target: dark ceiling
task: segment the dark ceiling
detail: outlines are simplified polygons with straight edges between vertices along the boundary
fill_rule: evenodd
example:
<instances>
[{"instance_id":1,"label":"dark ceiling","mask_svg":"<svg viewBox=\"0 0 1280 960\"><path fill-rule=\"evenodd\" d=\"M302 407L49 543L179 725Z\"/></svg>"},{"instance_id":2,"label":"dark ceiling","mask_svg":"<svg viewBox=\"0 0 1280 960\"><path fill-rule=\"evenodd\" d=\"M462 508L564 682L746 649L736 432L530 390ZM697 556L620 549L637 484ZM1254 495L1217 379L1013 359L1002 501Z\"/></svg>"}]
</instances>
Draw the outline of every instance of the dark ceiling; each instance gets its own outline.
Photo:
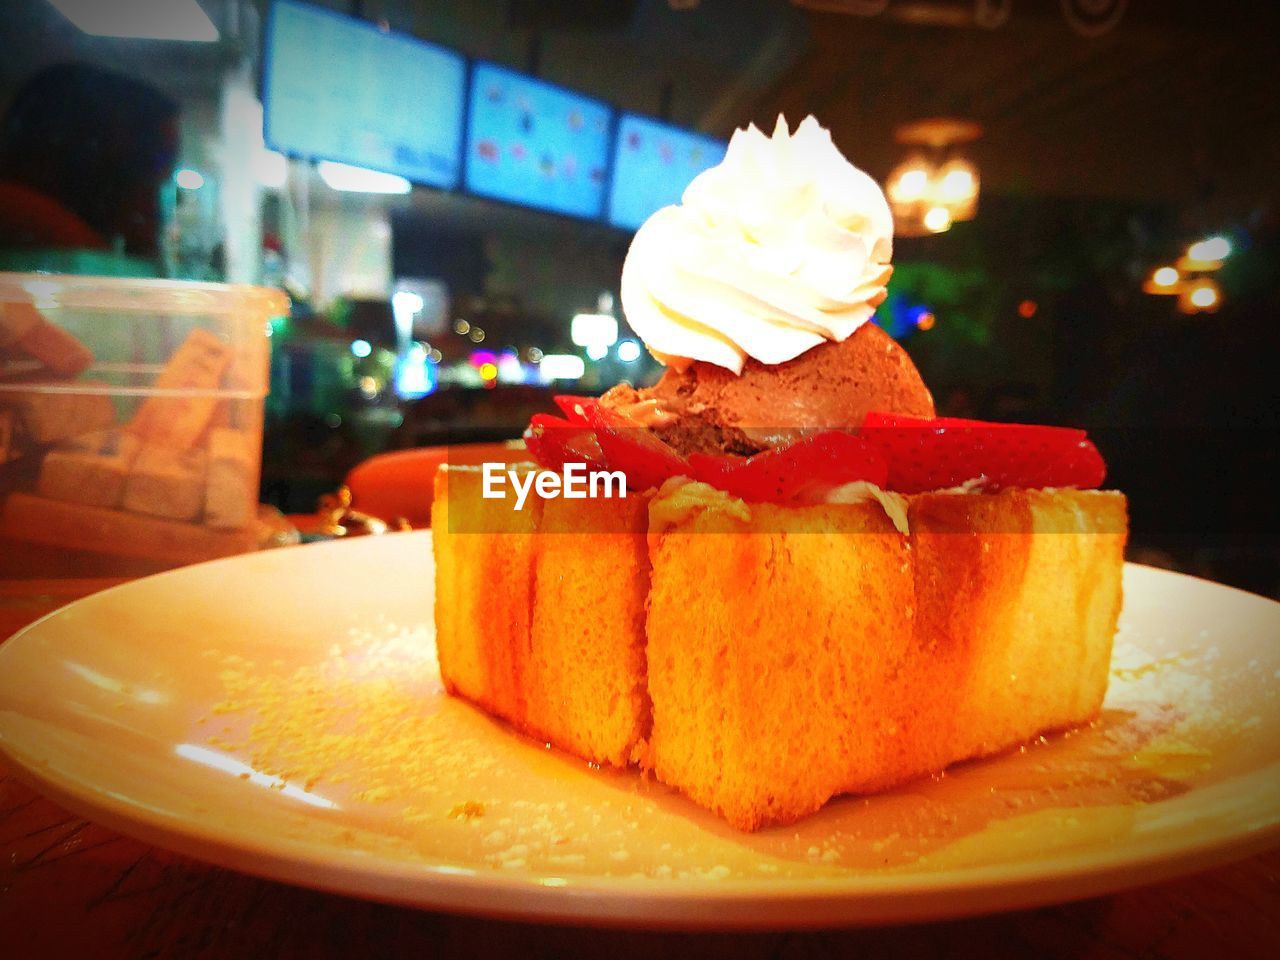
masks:
<instances>
[{"instance_id":1,"label":"dark ceiling","mask_svg":"<svg viewBox=\"0 0 1280 960\"><path fill-rule=\"evenodd\" d=\"M876 17L808 11L810 42L801 62L781 77L751 111L758 122L770 122L781 111L791 118L816 113L851 158L882 177L902 154L886 134L904 121L940 115L970 118L985 127L985 136L971 148L987 189L1023 193L1168 201L1247 209L1271 197L1280 163L1280 25L1276 3L1132 3L1116 27L1104 35L1087 39L1072 32L1056 3L1012 3L1009 19L996 30L976 26L973 13L981 2L892 3Z\"/></svg>"},{"instance_id":2,"label":"dark ceiling","mask_svg":"<svg viewBox=\"0 0 1280 960\"><path fill-rule=\"evenodd\" d=\"M1064 20L1061 5L1113 5L1124 0L709 0L506 0L317 0L325 5L365 16L577 87L614 103L726 136L749 119L769 126L780 111L794 121L814 112L853 161L882 178L903 153L891 134L902 122L937 115L971 118L984 126L986 135L970 148L989 192L1165 202L1235 215L1257 208L1271 198L1280 162L1280 4L1131 0L1117 26L1100 37L1078 37ZM0 0L0 100L42 62L72 58L111 63L155 81L188 102L215 99L219 75L236 52L235 45L152 44L84 37L43 0ZM201 0L216 22L227 24L236 0ZM975 22L977 10L1008 12L1004 24L988 30ZM880 11L874 16L814 11L813 6Z\"/></svg>"}]
</instances>

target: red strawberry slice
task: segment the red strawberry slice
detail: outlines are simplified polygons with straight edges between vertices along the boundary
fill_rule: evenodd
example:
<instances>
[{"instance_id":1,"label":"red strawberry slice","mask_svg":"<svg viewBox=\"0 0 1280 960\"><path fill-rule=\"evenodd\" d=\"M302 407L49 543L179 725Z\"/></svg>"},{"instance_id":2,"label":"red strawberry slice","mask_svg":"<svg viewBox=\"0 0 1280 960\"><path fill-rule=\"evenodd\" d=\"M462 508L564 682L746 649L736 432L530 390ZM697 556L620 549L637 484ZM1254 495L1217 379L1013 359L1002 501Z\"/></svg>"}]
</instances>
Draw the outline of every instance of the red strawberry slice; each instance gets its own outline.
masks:
<instances>
[{"instance_id":1,"label":"red strawberry slice","mask_svg":"<svg viewBox=\"0 0 1280 960\"><path fill-rule=\"evenodd\" d=\"M530 423L553 421L560 428L574 428L585 431L595 443L596 467L620 470L627 474L632 489L642 490L659 485L669 477L691 473L688 464L679 454L646 429L601 405L598 398L572 395L558 395L552 398L568 419L563 420L545 415L537 415ZM585 441L575 441L575 449L584 449Z\"/></svg>"},{"instance_id":2,"label":"red strawberry slice","mask_svg":"<svg viewBox=\"0 0 1280 960\"><path fill-rule=\"evenodd\" d=\"M690 454L689 461L696 478L749 502L785 503L790 502L820 502L831 489L858 480L865 480L883 487L889 473L884 459L879 451L861 439L848 433L829 431L810 436L783 447L763 452L748 458L699 454Z\"/></svg>"},{"instance_id":3,"label":"red strawberry slice","mask_svg":"<svg viewBox=\"0 0 1280 960\"><path fill-rule=\"evenodd\" d=\"M902 493L917 493L954 486L975 478L984 477L987 490L1008 487L1071 487L1090 489L1099 487L1105 476L1105 463L1082 429L943 418L929 420L872 411L866 416L859 436L883 452L888 464L888 488Z\"/></svg>"},{"instance_id":4,"label":"red strawberry slice","mask_svg":"<svg viewBox=\"0 0 1280 960\"><path fill-rule=\"evenodd\" d=\"M748 458L739 455L723 454L707 454L694 452L688 455L692 478L699 481L727 491L727 477L742 469Z\"/></svg>"},{"instance_id":5,"label":"red strawberry slice","mask_svg":"<svg viewBox=\"0 0 1280 960\"><path fill-rule=\"evenodd\" d=\"M557 395L552 398L567 420L573 423L587 425L588 421L585 413L587 409L599 406L599 398L571 395Z\"/></svg>"},{"instance_id":6,"label":"red strawberry slice","mask_svg":"<svg viewBox=\"0 0 1280 960\"><path fill-rule=\"evenodd\" d=\"M669 477L691 474L689 463L672 448L648 430L593 401L578 405L587 422L594 431L608 467L613 470L621 470L627 475L630 488L639 491L659 486Z\"/></svg>"},{"instance_id":7,"label":"red strawberry slice","mask_svg":"<svg viewBox=\"0 0 1280 960\"><path fill-rule=\"evenodd\" d=\"M535 461L546 469L560 470L566 463L586 463L589 469L603 469L605 462L604 455L594 433L591 429L548 414L535 414L524 434L525 443Z\"/></svg>"}]
</instances>

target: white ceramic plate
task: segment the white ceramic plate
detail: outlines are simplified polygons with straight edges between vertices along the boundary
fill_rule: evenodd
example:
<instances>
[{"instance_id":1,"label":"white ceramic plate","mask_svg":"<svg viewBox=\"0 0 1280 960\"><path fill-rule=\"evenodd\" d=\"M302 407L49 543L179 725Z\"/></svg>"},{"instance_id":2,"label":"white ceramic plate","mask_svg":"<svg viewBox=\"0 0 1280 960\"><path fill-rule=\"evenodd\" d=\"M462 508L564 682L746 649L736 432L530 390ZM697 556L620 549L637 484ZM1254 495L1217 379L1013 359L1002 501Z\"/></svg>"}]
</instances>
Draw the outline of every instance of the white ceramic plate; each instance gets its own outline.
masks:
<instances>
[{"instance_id":1,"label":"white ceramic plate","mask_svg":"<svg viewBox=\"0 0 1280 960\"><path fill-rule=\"evenodd\" d=\"M1126 568L1126 602L1105 712L1096 725L873 798L842 798L799 825L743 836L663 787L633 774L604 771L525 739L441 691L431 633L432 577L429 534L416 533L274 551L195 566L127 584L69 605L0 646L0 752L40 789L75 812L154 843L245 872L349 894L454 911L632 925L730 928L791 927L918 920L1022 907L1106 893L1259 852L1280 836L1280 604L1204 581L1141 567Z\"/></svg>"}]
</instances>

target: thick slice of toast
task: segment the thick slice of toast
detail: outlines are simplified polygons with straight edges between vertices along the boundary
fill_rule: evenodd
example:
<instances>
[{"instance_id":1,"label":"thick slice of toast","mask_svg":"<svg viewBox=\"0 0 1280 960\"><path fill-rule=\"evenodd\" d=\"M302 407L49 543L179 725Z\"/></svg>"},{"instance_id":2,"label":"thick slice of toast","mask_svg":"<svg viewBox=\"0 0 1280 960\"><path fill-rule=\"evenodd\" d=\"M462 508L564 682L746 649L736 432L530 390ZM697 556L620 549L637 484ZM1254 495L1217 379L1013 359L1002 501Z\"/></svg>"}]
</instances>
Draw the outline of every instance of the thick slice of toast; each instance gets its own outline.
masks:
<instances>
[{"instance_id":1,"label":"thick slice of toast","mask_svg":"<svg viewBox=\"0 0 1280 960\"><path fill-rule=\"evenodd\" d=\"M544 500L535 556L532 651L527 692L527 726L538 735L590 760L621 766L628 763L636 746L648 735L649 704L644 682L644 621L649 567L644 535L648 518L647 497L633 496L623 500Z\"/></svg>"},{"instance_id":2,"label":"thick slice of toast","mask_svg":"<svg viewBox=\"0 0 1280 960\"><path fill-rule=\"evenodd\" d=\"M752 504L748 522L728 520L714 507L651 537L652 578L648 623L648 683L654 718L647 759L658 777L742 829L793 820L820 807L835 792L881 787L901 720L902 696L912 692L913 645L911 564L907 545L878 504L791 508Z\"/></svg>"},{"instance_id":3,"label":"thick slice of toast","mask_svg":"<svg viewBox=\"0 0 1280 960\"><path fill-rule=\"evenodd\" d=\"M513 497L490 499L482 497L482 478L479 470L443 469L436 474L432 521L436 577L435 621L440 672L447 690L472 700L489 711L522 726L524 722L533 604L532 583L536 529L542 502L532 500L523 511L513 509Z\"/></svg>"},{"instance_id":4,"label":"thick slice of toast","mask_svg":"<svg viewBox=\"0 0 1280 960\"><path fill-rule=\"evenodd\" d=\"M932 643L952 696L942 732L950 760L998 752L1040 731L1065 727L1095 716L1100 708L1107 686L1111 648L1121 606L1121 580L1127 519L1125 498L1117 492L1063 490L1011 490L988 496L926 494L910 498L909 519L914 556L918 633Z\"/></svg>"},{"instance_id":5,"label":"thick slice of toast","mask_svg":"<svg viewBox=\"0 0 1280 960\"><path fill-rule=\"evenodd\" d=\"M645 541L647 498L638 495L621 500L543 500L531 495L523 510L515 510L509 485L504 499L483 499L481 471L474 467L450 467L438 472L432 520L437 570L437 641L442 677L449 691L466 697L530 735L554 743L594 762L625 766L648 732L649 710L644 684L644 607L648 584L648 559Z\"/></svg>"},{"instance_id":6,"label":"thick slice of toast","mask_svg":"<svg viewBox=\"0 0 1280 960\"><path fill-rule=\"evenodd\" d=\"M751 505L749 521L733 520L714 505L650 537L652 569L648 624L648 683L654 718L647 758L658 777L745 830L798 820L838 794L879 790L1096 716L1106 689L1110 651L1119 612L1125 500L1116 492L1010 490L992 495L953 493L909 497L909 536L898 533L877 504L791 508Z\"/></svg>"}]
</instances>

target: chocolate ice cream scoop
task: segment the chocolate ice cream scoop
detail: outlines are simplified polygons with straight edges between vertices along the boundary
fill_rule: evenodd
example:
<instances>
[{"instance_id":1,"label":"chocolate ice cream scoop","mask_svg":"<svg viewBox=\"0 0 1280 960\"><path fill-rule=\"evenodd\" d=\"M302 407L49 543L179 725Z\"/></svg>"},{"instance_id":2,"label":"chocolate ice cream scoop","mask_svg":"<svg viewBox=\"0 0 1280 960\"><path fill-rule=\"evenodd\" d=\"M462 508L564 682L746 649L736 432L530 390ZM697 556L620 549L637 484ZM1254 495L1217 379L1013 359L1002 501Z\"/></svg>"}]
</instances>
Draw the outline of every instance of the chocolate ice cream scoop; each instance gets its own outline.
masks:
<instances>
[{"instance_id":1,"label":"chocolate ice cream scoop","mask_svg":"<svg viewBox=\"0 0 1280 960\"><path fill-rule=\"evenodd\" d=\"M749 454L787 442L815 429L857 429L869 411L893 412L931 419L935 414L932 397L907 353L879 327L867 322L844 341L824 343L785 363L772 366L749 360L740 375L710 363L694 362L683 373L669 368L656 386L632 395L631 400L656 399L663 410L675 416L673 422L655 427L656 432L679 450Z\"/></svg>"}]
</instances>

